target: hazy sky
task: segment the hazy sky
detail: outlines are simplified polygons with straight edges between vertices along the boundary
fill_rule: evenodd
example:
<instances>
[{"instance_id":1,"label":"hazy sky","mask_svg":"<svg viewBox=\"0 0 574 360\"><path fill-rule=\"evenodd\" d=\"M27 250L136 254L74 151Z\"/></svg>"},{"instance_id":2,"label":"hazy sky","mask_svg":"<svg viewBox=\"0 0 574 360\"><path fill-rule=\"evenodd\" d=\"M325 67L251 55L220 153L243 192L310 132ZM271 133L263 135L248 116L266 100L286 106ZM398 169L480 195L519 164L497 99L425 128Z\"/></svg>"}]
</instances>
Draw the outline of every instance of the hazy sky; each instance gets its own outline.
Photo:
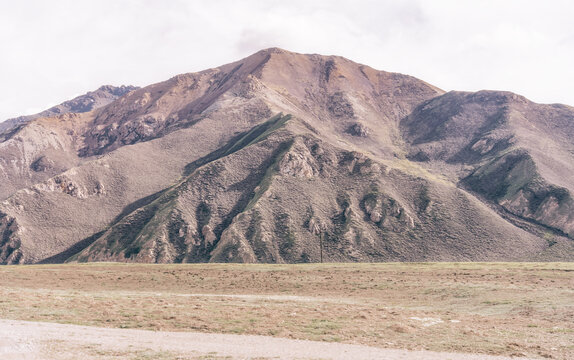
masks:
<instances>
[{"instance_id":1,"label":"hazy sky","mask_svg":"<svg viewBox=\"0 0 574 360\"><path fill-rule=\"evenodd\" d=\"M301 1L245 0L215 0L203 1L181 0L0 0L0 120L19 115L34 113L105 84L127 84L143 86L167 79L179 73L198 71L240 59L263 48L278 47L297 52L344 56L377 69L411 74L446 90L477 90L484 89L511 90L537 102L574 104L574 2L570 0L397 0Z\"/></svg>"}]
</instances>

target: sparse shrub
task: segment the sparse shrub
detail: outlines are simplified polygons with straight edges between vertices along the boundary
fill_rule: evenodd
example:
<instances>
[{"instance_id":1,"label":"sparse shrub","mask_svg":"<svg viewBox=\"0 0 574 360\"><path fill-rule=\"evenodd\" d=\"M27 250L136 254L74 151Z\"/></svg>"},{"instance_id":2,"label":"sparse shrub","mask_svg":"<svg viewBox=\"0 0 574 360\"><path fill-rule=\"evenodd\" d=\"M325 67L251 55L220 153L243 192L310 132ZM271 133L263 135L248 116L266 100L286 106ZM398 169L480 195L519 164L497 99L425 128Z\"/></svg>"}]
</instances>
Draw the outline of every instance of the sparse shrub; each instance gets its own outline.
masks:
<instances>
[{"instance_id":1,"label":"sparse shrub","mask_svg":"<svg viewBox=\"0 0 574 360\"><path fill-rule=\"evenodd\" d=\"M141 246L134 246L129 248L125 251L124 256L127 260L128 259L135 255L139 254L139 253L141 250Z\"/></svg>"},{"instance_id":2,"label":"sparse shrub","mask_svg":"<svg viewBox=\"0 0 574 360\"><path fill-rule=\"evenodd\" d=\"M206 225L208 224L211 218L211 210L207 203L203 202L201 202L198 206L196 210L196 218L198 226L198 232L201 233L201 229Z\"/></svg>"}]
</instances>

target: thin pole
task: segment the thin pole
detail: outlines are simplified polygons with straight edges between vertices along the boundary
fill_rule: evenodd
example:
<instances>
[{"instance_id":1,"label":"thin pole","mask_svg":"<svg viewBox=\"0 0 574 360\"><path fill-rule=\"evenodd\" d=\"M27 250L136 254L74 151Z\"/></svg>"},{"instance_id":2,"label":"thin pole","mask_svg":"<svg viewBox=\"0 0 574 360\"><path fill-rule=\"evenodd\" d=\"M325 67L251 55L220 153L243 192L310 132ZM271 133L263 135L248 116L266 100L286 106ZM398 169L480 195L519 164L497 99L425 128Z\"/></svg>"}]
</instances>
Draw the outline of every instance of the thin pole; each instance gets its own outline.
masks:
<instances>
[{"instance_id":1,"label":"thin pole","mask_svg":"<svg viewBox=\"0 0 574 360\"><path fill-rule=\"evenodd\" d=\"M323 233L321 230L320 235L320 262L323 263Z\"/></svg>"}]
</instances>

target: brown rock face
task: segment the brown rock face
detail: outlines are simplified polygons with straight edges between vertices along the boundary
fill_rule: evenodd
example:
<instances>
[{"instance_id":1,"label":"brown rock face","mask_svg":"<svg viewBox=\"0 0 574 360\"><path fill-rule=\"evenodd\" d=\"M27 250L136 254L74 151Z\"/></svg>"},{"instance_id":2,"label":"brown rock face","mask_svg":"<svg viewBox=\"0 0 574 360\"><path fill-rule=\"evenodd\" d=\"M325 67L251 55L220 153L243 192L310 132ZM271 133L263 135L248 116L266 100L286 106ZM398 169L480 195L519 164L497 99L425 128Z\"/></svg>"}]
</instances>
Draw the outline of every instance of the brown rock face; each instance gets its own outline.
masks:
<instances>
[{"instance_id":1,"label":"brown rock face","mask_svg":"<svg viewBox=\"0 0 574 360\"><path fill-rule=\"evenodd\" d=\"M293 145L290 151L285 154L279 165L279 173L286 175L290 175L296 177L310 178L319 174L319 166L309 150L302 142L298 142Z\"/></svg>"},{"instance_id":2,"label":"brown rock face","mask_svg":"<svg viewBox=\"0 0 574 360\"><path fill-rule=\"evenodd\" d=\"M105 85L95 90L82 95L46 110L34 115L23 116L6 120L0 123L0 133L10 129L29 122L35 119L43 117L49 117L61 115L69 113L82 113L91 111L109 104L115 100L131 91L138 89L138 87L124 85L117 87L109 85Z\"/></svg>"},{"instance_id":3,"label":"brown rock face","mask_svg":"<svg viewBox=\"0 0 574 360\"><path fill-rule=\"evenodd\" d=\"M365 126L359 123L355 123L349 127L348 132L352 135L360 137L368 137L369 133L369 129Z\"/></svg>"},{"instance_id":4,"label":"brown rock face","mask_svg":"<svg viewBox=\"0 0 574 360\"><path fill-rule=\"evenodd\" d=\"M564 105L537 105L519 96L506 92L448 93L410 76L379 71L340 57L296 54L279 49L267 49L234 63L197 73L179 75L167 81L120 94L111 89L101 89L120 97L105 106L83 113L72 113L36 119L0 132L0 262L5 264L76 261L177 262L260 262L291 263L323 261L460 261L573 260L574 225L574 109ZM75 102L74 109L88 109L84 100Z\"/></svg>"}]
</instances>

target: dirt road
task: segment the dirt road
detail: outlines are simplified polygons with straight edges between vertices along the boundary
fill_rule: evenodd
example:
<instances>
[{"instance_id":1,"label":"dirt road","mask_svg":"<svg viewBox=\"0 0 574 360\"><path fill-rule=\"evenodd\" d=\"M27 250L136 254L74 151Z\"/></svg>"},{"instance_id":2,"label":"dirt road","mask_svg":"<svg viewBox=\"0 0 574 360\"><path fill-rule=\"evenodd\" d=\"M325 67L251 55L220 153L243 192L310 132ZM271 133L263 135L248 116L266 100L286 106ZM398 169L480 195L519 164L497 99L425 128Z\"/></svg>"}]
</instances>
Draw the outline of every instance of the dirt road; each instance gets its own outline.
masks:
<instances>
[{"instance_id":1,"label":"dirt road","mask_svg":"<svg viewBox=\"0 0 574 360\"><path fill-rule=\"evenodd\" d=\"M0 320L0 358L7 359L43 360L92 359L238 359L361 359L447 360L499 360L511 358L478 355L383 349L365 346L296 340L259 336L211 334L186 332L170 332L124 329L117 329L48 323L7 320Z\"/></svg>"}]
</instances>

